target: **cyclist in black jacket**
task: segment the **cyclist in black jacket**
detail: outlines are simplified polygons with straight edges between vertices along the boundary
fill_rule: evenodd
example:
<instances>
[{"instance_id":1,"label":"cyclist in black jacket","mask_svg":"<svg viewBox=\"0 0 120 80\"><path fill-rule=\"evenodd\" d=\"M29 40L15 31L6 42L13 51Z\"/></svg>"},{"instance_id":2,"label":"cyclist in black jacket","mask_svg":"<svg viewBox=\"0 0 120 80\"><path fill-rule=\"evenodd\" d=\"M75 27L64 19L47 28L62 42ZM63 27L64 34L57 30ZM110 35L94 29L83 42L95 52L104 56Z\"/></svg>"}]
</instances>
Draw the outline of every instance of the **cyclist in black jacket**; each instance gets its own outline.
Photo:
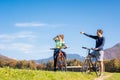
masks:
<instances>
[{"instance_id":1,"label":"cyclist in black jacket","mask_svg":"<svg viewBox=\"0 0 120 80\"><path fill-rule=\"evenodd\" d=\"M94 49L95 51L90 54L92 54L96 56L98 61L99 61L100 67L100 76L104 75L103 74L103 61L104 53L103 49L105 42L105 38L102 36L103 32L101 29L98 29L97 32L97 36L90 35L85 33L86 32L80 32L80 33L85 35L96 40L96 45Z\"/></svg>"}]
</instances>

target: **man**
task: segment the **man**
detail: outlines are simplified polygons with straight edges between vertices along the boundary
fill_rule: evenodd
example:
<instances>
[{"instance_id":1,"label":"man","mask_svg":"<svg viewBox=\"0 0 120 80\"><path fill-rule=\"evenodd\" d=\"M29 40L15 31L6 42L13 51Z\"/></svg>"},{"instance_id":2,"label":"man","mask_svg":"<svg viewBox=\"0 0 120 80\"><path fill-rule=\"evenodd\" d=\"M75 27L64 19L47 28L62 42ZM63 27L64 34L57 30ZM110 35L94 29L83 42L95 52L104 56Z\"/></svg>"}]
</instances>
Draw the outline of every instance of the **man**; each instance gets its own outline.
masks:
<instances>
[{"instance_id":1,"label":"man","mask_svg":"<svg viewBox=\"0 0 120 80\"><path fill-rule=\"evenodd\" d=\"M80 33L85 35L96 40L96 45L94 49L95 51L91 53L96 56L98 61L99 61L100 67L100 76L104 75L103 74L103 70L104 72L103 67L103 60L104 54L103 49L105 42L105 38L102 36L103 32L101 29L98 29L97 32L97 36L90 35L85 33L86 32L80 32Z\"/></svg>"}]
</instances>

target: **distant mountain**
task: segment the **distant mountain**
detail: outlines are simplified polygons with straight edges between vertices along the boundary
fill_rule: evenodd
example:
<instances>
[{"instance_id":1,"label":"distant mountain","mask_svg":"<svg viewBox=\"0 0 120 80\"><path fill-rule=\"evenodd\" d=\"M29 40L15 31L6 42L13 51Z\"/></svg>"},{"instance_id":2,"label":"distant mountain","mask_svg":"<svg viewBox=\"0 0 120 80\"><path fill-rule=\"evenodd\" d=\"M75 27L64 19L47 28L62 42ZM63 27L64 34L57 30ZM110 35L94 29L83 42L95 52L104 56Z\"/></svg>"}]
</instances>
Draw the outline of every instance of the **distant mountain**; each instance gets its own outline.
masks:
<instances>
[{"instance_id":1,"label":"distant mountain","mask_svg":"<svg viewBox=\"0 0 120 80\"><path fill-rule=\"evenodd\" d=\"M104 52L104 59L107 60L111 60L115 58L116 58L120 59L120 43L119 43L114 46L110 48L104 50L105 54ZM81 61L85 60L83 59L85 58L77 54L67 54L67 60L71 60L76 59ZM53 60L53 57L48 57L50 58L43 59L35 60L35 62L40 63L45 63L51 60Z\"/></svg>"},{"instance_id":2,"label":"distant mountain","mask_svg":"<svg viewBox=\"0 0 120 80\"><path fill-rule=\"evenodd\" d=\"M85 58L77 54L67 54L67 60L72 60L76 59L81 61L85 60L83 59ZM49 61L53 60L53 57L48 57L50 58L43 59L35 60L35 62L40 63L47 63Z\"/></svg>"},{"instance_id":3,"label":"distant mountain","mask_svg":"<svg viewBox=\"0 0 120 80\"><path fill-rule=\"evenodd\" d=\"M106 60L110 60L116 58L120 59L120 43L119 43L114 46L110 48L103 50L105 51L104 56L105 61ZM77 54L67 54L67 60L72 60L76 59L81 61L85 60L83 59L85 58ZM43 59L35 60L35 62L39 63L43 62L41 63L45 63L51 60L53 60L53 57L48 57L50 58ZM13 59L9 58L1 54L0 55L0 61L11 61L15 59Z\"/></svg>"},{"instance_id":4,"label":"distant mountain","mask_svg":"<svg viewBox=\"0 0 120 80\"><path fill-rule=\"evenodd\" d=\"M104 56L105 54L104 59L110 60L116 58L120 59L120 43L119 43L114 46L105 50L104 49L105 53Z\"/></svg>"},{"instance_id":5,"label":"distant mountain","mask_svg":"<svg viewBox=\"0 0 120 80\"><path fill-rule=\"evenodd\" d=\"M72 60L76 59L82 61L84 60L84 57L77 54L67 54L67 58L68 60Z\"/></svg>"}]
</instances>

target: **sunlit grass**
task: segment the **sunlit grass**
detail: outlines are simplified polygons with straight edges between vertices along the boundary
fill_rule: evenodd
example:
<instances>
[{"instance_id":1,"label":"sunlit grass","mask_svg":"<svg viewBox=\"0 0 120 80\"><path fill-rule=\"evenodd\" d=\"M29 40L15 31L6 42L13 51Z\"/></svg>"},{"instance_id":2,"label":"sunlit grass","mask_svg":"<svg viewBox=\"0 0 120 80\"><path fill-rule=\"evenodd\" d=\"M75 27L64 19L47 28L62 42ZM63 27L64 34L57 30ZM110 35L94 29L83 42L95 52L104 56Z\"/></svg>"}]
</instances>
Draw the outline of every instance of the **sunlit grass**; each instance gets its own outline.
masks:
<instances>
[{"instance_id":1,"label":"sunlit grass","mask_svg":"<svg viewBox=\"0 0 120 80\"><path fill-rule=\"evenodd\" d=\"M95 73L89 74L84 74L80 72L67 72L69 71L65 72L57 71L58 72L50 71L35 70L18 69L13 69L6 67L8 68L0 68L0 80L94 80L95 76L96 77ZM106 79L109 80L119 80L117 75L119 74L115 73L114 79L110 78L112 79ZM105 75L109 74L110 73L105 73Z\"/></svg>"},{"instance_id":2,"label":"sunlit grass","mask_svg":"<svg viewBox=\"0 0 120 80\"><path fill-rule=\"evenodd\" d=\"M104 80L120 80L120 73L111 73L111 76L108 78Z\"/></svg>"}]
</instances>

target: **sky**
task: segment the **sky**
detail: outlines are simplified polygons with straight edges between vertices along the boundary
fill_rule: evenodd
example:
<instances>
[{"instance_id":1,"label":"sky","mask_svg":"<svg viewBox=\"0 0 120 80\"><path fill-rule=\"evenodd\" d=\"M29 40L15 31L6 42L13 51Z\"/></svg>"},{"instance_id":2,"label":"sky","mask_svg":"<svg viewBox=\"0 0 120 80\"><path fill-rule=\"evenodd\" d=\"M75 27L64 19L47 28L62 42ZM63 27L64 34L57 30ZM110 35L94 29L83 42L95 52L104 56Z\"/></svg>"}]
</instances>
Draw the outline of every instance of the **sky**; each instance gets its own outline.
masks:
<instances>
[{"instance_id":1,"label":"sky","mask_svg":"<svg viewBox=\"0 0 120 80\"><path fill-rule=\"evenodd\" d=\"M69 48L64 50L67 54L78 54L81 56L86 56L86 51L81 48L83 46L90 47L90 48L95 46L95 40L92 39L80 34L81 31L85 32L92 35L96 35L96 33L97 29L101 29L104 31L103 35L105 38L105 44L104 49L110 48L117 44L118 43L120 43L120 36L119 38L120 30L120 0L0 0L0 54L1 54L10 58L21 60L36 60L46 58L53 56L53 51L49 49L55 47L55 43L52 38L59 34L64 34L64 39L65 43L69 46Z\"/></svg>"}]
</instances>

